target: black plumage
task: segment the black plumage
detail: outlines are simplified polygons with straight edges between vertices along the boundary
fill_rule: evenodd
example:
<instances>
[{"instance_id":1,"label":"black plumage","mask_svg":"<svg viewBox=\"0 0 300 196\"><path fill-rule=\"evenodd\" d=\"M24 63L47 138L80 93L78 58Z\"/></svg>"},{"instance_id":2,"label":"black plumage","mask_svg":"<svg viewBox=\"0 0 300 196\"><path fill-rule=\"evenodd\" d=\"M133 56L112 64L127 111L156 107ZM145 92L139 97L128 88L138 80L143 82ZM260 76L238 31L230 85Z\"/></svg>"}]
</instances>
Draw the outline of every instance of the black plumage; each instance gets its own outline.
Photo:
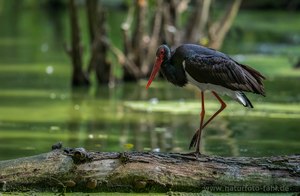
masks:
<instances>
[{"instance_id":1,"label":"black plumage","mask_svg":"<svg viewBox=\"0 0 300 196\"><path fill-rule=\"evenodd\" d=\"M246 65L240 64L225 54L215 50L198 45L190 44L183 44L171 52L169 47L165 45L161 45L157 50L156 56L157 58L148 82L146 88L148 88L160 69L166 79L175 85L181 87L185 86L188 82L198 87L201 91L202 103L202 107L200 115L200 126L199 128L191 140L190 147L196 147L196 154L200 153L200 145L201 133L205 126L221 112L226 106L225 102L219 97L219 93L228 95L246 107L254 108L252 104L243 92L251 92L265 96L263 81L266 78L256 70ZM220 103L221 105L220 109L204 123L205 106L204 101L204 91L210 90Z\"/></svg>"},{"instance_id":2,"label":"black plumage","mask_svg":"<svg viewBox=\"0 0 300 196\"><path fill-rule=\"evenodd\" d=\"M240 64L235 61L226 55L218 51L198 45L188 44L184 44L176 49L171 56L170 62L178 67L182 67L183 60L185 63L185 71L189 73L197 82L202 83L208 83L221 86L230 89L234 91L241 91L252 92L258 94L265 95L264 88L262 82L265 77L263 76L257 71L245 65Z\"/></svg>"}]
</instances>

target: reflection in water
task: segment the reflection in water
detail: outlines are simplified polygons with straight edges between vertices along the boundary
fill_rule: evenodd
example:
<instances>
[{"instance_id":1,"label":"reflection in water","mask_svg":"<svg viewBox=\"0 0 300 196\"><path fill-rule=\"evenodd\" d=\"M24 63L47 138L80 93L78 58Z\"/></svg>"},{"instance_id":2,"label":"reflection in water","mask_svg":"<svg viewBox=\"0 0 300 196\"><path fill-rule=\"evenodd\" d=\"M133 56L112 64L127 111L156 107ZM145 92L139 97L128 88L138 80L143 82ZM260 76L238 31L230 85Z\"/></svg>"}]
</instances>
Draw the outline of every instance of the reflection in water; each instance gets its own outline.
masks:
<instances>
[{"instance_id":1,"label":"reflection in water","mask_svg":"<svg viewBox=\"0 0 300 196\"><path fill-rule=\"evenodd\" d=\"M88 128L90 127L86 122L85 124L83 113L84 101L88 96L88 90L86 89L81 88L83 89L77 88L79 89L72 89L71 96L69 114L70 119L67 123L67 129L70 135L76 135L76 137L70 137L70 140L67 142L74 144L78 146L84 146L85 144L85 138L81 136L81 134L85 136L89 134Z\"/></svg>"},{"instance_id":2,"label":"reflection in water","mask_svg":"<svg viewBox=\"0 0 300 196\"><path fill-rule=\"evenodd\" d=\"M216 119L214 123L205 131L207 131L206 136L204 140L203 148L206 150L204 151L210 154L214 154L214 150L210 151L204 148L207 146L210 146L210 148L217 149L219 148L225 155L230 156L239 156L240 154L239 148L235 137L233 137L234 131L229 126L229 121L226 119L222 118L220 119Z\"/></svg>"},{"instance_id":3,"label":"reflection in water","mask_svg":"<svg viewBox=\"0 0 300 196\"><path fill-rule=\"evenodd\" d=\"M93 92L97 95L95 97L87 91L83 89L73 89L71 96L71 102L69 110L69 116L70 118L67 123L68 133L77 137L72 137L67 142L73 146L88 146L93 149L101 151L115 149L116 151L125 150L145 150L170 151L173 147L172 127L166 128L165 124L158 125L153 117L153 113L148 114L140 113L132 114L135 112L123 106L124 97L122 88L109 89L104 87L101 90L101 96L99 96L99 91ZM146 98L144 93L139 94L137 88L134 89L127 99L133 99L141 96ZM165 116L160 114L161 117Z\"/></svg>"},{"instance_id":4,"label":"reflection in water","mask_svg":"<svg viewBox=\"0 0 300 196\"><path fill-rule=\"evenodd\" d=\"M146 99L148 94L139 87L141 86L129 85L122 88L109 89L101 86L101 91L95 91L96 97L83 89L73 89L69 106L69 119L67 125L68 134L76 137L70 137L67 143L73 146L87 146L95 150L104 151L117 150L115 151L126 150L139 150L171 151L175 149L182 152L182 148L177 148L173 138L174 131L178 130L178 127L184 127L184 134L188 128L192 133L195 127L187 127L185 122L179 117L161 113L145 112L136 112L124 106L124 100L129 100ZM102 92L100 97L98 92ZM133 145L129 149L130 144ZM126 92L124 96L123 92Z\"/></svg>"}]
</instances>

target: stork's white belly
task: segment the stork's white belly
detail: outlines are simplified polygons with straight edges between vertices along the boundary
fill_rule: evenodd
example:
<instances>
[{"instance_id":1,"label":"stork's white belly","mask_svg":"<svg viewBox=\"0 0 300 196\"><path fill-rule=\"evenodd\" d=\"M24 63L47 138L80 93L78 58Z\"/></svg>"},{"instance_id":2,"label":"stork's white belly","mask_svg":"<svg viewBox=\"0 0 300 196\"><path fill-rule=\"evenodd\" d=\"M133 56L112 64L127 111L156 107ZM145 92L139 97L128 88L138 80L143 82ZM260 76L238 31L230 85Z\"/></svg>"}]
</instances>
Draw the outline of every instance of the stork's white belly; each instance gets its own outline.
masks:
<instances>
[{"instance_id":1,"label":"stork's white belly","mask_svg":"<svg viewBox=\"0 0 300 196\"><path fill-rule=\"evenodd\" d=\"M216 92L217 93L222 95L226 95L237 101L245 106L248 106L246 102L245 98L242 93L238 91L234 91L225 87L219 85L215 85L210 83L201 83L197 81L192 77L189 74L186 70L185 71L185 72L188 82L198 87L203 92L207 90ZM184 69L185 69L185 61L183 61L183 65ZM250 104L251 106L251 103Z\"/></svg>"},{"instance_id":2,"label":"stork's white belly","mask_svg":"<svg viewBox=\"0 0 300 196\"><path fill-rule=\"evenodd\" d=\"M187 72L185 72L188 80L189 82L190 83L198 87L203 92L207 90L216 92L217 93L222 95L226 95L237 101L245 106L247 105L245 100L243 96L241 95L239 91L234 91L232 90L221 86L208 83L200 83L192 78Z\"/></svg>"}]
</instances>

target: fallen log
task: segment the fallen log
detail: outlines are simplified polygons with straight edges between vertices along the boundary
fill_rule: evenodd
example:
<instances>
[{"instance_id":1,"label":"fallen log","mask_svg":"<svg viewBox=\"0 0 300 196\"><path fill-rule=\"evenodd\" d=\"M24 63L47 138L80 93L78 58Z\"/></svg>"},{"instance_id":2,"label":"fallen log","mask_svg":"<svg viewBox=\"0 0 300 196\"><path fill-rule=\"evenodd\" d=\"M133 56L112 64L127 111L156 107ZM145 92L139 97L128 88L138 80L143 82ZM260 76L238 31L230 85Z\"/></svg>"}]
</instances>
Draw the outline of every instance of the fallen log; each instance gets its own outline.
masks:
<instances>
[{"instance_id":1,"label":"fallen log","mask_svg":"<svg viewBox=\"0 0 300 196\"><path fill-rule=\"evenodd\" d=\"M34 156L4 161L0 161L0 192L23 191L38 191L67 192L71 191L90 192L114 191L123 192L165 192L172 191L199 192L203 190L214 192L293 192L300 191L300 155L283 156L254 158L250 157L227 157L200 155L199 157L188 155L173 153L135 152L125 152L121 153L111 152L87 152L82 148L78 148L72 149L69 148L65 149L57 149L47 153Z\"/></svg>"}]
</instances>

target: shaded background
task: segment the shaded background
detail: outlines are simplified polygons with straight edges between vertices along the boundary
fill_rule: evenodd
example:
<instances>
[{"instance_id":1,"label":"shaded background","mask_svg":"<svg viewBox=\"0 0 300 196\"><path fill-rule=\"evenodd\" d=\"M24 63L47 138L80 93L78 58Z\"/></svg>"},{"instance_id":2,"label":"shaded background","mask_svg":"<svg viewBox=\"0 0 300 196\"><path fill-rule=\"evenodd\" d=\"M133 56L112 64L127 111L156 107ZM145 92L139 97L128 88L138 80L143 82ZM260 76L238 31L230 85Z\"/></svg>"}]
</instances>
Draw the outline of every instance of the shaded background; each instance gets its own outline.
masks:
<instances>
[{"instance_id":1,"label":"shaded background","mask_svg":"<svg viewBox=\"0 0 300 196\"><path fill-rule=\"evenodd\" d=\"M124 68L108 46L106 61L110 63L109 81L105 84L98 84L96 75L93 71L89 76L90 85L79 88L72 87L73 64L66 50L71 44L71 30L69 12L69 1L0 0L0 160L8 159L31 155L48 151L55 142L62 141L65 146L74 147L82 146L89 150L102 151L148 150L159 151L186 152L190 139L199 125L200 98L198 90L190 85L185 89L177 88L162 80L154 82L149 90L145 91L145 76L129 82L124 80ZM241 6L225 38L220 51L227 53L239 62L250 65L263 73L267 78L265 84L267 98L248 94L254 106L252 110L247 109L234 102L228 101L227 109L204 130L202 149L204 153L228 156L264 156L300 153L300 139L300 94L299 89L300 71L296 68L299 63L300 53L300 40L299 9L300 1L244 1ZM125 51L121 27L128 15L128 11L133 4L127 1L102 1L101 7L105 9L106 20L105 25L107 36L111 44L123 52ZM75 1L80 29L82 49L82 69L87 69L91 57L87 15L84 1ZM212 17L221 15L229 1L213 1L211 8ZM213 97L209 97L207 109L207 115L211 114L219 107ZM182 24L188 13L192 13L195 4L191 3L182 16ZM148 1L149 13L155 13L155 1ZM205 37L198 42L205 44L209 41ZM153 64L149 63L150 70ZM156 47L150 50L156 51Z\"/></svg>"}]
</instances>

